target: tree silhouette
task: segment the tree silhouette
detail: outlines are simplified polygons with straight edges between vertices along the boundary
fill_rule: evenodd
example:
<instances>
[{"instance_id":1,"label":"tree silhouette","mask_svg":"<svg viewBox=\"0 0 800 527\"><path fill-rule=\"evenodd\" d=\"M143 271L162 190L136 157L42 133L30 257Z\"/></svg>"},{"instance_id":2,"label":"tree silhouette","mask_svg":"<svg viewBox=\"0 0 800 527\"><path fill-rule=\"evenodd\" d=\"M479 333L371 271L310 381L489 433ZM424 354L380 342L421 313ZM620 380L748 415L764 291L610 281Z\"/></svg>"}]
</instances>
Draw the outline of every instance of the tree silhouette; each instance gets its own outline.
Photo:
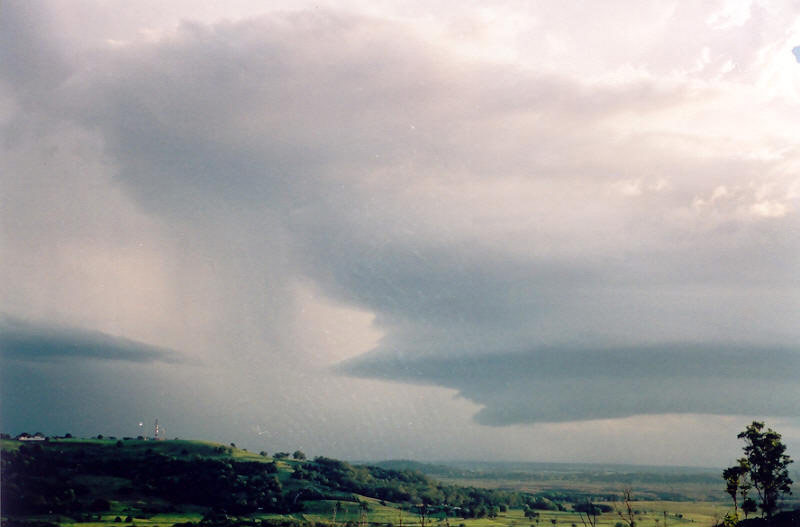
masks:
<instances>
[{"instance_id":1,"label":"tree silhouette","mask_svg":"<svg viewBox=\"0 0 800 527\"><path fill-rule=\"evenodd\" d=\"M632 489L626 487L623 491L623 502L626 510L617 509L616 511L621 520L629 527L636 527L636 523L632 506Z\"/></svg>"},{"instance_id":2,"label":"tree silhouette","mask_svg":"<svg viewBox=\"0 0 800 527\"><path fill-rule=\"evenodd\" d=\"M733 498L738 514L736 491L742 499L743 510L747 502L746 513L753 511L751 500L747 495L751 484L759 498L758 506L762 511L762 515L770 519L778 507L778 500L782 495L791 494L792 481L788 474L788 465L793 462L789 456L785 454L786 447L781 440L781 435L770 428L765 429L764 422L753 421L745 430L737 435L738 439L743 439L746 444L743 448L745 456L739 459L737 465L725 469L723 476L727 483L727 491Z\"/></svg>"}]
</instances>

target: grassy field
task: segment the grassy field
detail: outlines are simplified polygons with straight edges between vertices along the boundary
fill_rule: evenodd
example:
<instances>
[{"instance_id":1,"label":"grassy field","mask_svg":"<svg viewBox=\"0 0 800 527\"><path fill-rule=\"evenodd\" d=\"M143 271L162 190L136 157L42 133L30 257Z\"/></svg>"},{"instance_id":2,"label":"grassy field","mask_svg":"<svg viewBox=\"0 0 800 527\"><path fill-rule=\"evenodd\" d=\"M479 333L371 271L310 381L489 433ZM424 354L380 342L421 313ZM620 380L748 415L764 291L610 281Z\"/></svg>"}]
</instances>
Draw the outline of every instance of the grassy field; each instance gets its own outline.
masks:
<instances>
[{"instance_id":1,"label":"grassy field","mask_svg":"<svg viewBox=\"0 0 800 527\"><path fill-rule=\"evenodd\" d=\"M724 504L713 502L633 502L634 509L639 512L635 517L638 527L664 527L664 512L667 512L666 527L707 527L715 524L729 510ZM571 511L540 511L540 517L534 520L525 517L521 509L512 509L499 514L496 518L467 519L455 517L444 519L441 515L432 517L426 524L432 527L443 527L448 524L452 527L573 527L584 527L579 514ZM373 524L416 527L421 525L418 515L408 511L401 512L395 508L372 505L367 520ZM334 502L316 502L301 515L304 519L312 521L330 523L333 517ZM336 523L359 522L359 512L356 504L349 504L345 511L337 512ZM622 521L615 511L598 516L597 526L614 527Z\"/></svg>"},{"instance_id":2,"label":"grassy field","mask_svg":"<svg viewBox=\"0 0 800 527\"><path fill-rule=\"evenodd\" d=\"M664 511L667 512L667 527L709 527L717 523L728 509L719 503L689 502L635 502L640 514L636 515L637 527L664 527ZM573 512L543 511L536 520L525 518L521 509L512 509L493 518L468 519L453 517L445 519L440 516L434 516L426 521L426 527L533 527L584 527L580 516ZM177 523L198 522L203 518L202 512L182 511L178 513L161 513L146 517L134 513L131 522L124 521L128 514L122 510L110 511L90 521L76 522L66 517L45 515L27 518L57 523L64 527L120 527L124 526L155 527L169 527ZM416 514L371 502L366 521L371 526L421 527L420 519ZM309 502L305 511L289 515L255 514L241 518L249 520L293 518L297 520L333 525L333 500ZM354 503L343 503L343 509L336 513L336 525L342 526L358 524L361 518L358 506ZM615 512L599 515L597 526L614 527L620 525L621 520ZM119 516L123 522L114 521Z\"/></svg>"}]
</instances>

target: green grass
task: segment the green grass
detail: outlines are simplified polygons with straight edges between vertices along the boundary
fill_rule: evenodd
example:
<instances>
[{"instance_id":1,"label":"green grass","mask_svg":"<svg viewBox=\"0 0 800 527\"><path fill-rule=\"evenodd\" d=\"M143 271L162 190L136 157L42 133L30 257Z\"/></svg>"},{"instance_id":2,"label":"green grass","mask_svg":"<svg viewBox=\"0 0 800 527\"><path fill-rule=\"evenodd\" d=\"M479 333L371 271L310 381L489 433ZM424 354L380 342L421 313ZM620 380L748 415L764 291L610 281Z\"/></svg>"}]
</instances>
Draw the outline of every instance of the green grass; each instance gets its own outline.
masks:
<instances>
[{"instance_id":1,"label":"green grass","mask_svg":"<svg viewBox=\"0 0 800 527\"><path fill-rule=\"evenodd\" d=\"M708 527L716 523L728 510L723 504L712 502L634 502L634 509L641 512L634 517L639 527L664 527L663 511L667 511L667 527ZM540 515L537 521L525 517L522 509L511 509L493 518L464 518L452 517L448 518L450 527L458 527L462 524L466 527L552 527L584 527L579 514L571 511L539 511ZM367 518L369 523L384 525L391 524L395 527L401 525L411 527L422 527L417 514L407 511L400 512L397 508L380 505L376 500L367 500L371 502ZM307 502L307 508L302 515L304 520L328 523L332 522L334 500ZM350 502L341 502L343 507L336 515L336 523L358 522L360 516L358 504ZM598 516L597 527L615 527L621 520L618 514L614 511ZM445 527L446 523L443 518L434 516L428 519L425 527ZM682 514L682 519L675 515Z\"/></svg>"},{"instance_id":2,"label":"green grass","mask_svg":"<svg viewBox=\"0 0 800 527\"><path fill-rule=\"evenodd\" d=\"M379 500L362 496L358 498L368 503L370 509L367 514L368 522L384 524L391 523L398 526L400 511L395 507L387 505L381 505ZM331 522L333 518L333 509L337 500L320 500L306 503L306 507L302 514L303 518L308 521ZM341 508L336 515L336 523L358 522L360 517L360 509L357 503L345 501L339 501ZM413 516L404 510L403 515L409 518Z\"/></svg>"},{"instance_id":3,"label":"green grass","mask_svg":"<svg viewBox=\"0 0 800 527\"><path fill-rule=\"evenodd\" d=\"M663 511L667 511L667 527L709 527L721 518L728 509L719 503L697 502L635 502L633 507L641 513L634 516L638 527L664 527ZM101 521L75 522L64 516L46 515L27 518L60 523L64 527L131 527L136 526L155 527L170 527L176 523L199 522L203 515L199 508L173 513L158 513L147 518L137 517L140 513L130 510L126 512L116 507L110 512L102 514ZM495 527L573 527L584 527L579 514L569 511L540 511L538 521L526 518L521 509L511 509L493 518L468 519L455 517L448 518L450 527ZM370 504L367 520L368 524L399 527L422 527L417 514L381 504L375 500L366 499ZM256 519L293 517L298 520L332 525L334 501L330 500L306 502L306 511L285 515L266 513L247 516ZM343 526L348 522L358 523L360 516L358 503L342 501L342 509L336 514L336 525ZM597 527L615 527L621 520L615 511L599 515ZM426 527L445 527L446 523L443 518L434 516L427 520ZM135 516L131 523L119 523L113 521L118 515L124 520L127 515ZM682 514L684 518L678 518L674 514Z\"/></svg>"},{"instance_id":4,"label":"green grass","mask_svg":"<svg viewBox=\"0 0 800 527\"><path fill-rule=\"evenodd\" d=\"M114 522L115 516L103 516L102 521L82 522L61 522L60 525L64 527L120 527L145 526L152 527L156 526L163 527L170 527L176 523L193 522L198 522L202 519L202 515L198 514L158 514L146 519L136 518L130 523L121 522L121 523ZM123 520L126 517L122 516Z\"/></svg>"},{"instance_id":5,"label":"green grass","mask_svg":"<svg viewBox=\"0 0 800 527\"><path fill-rule=\"evenodd\" d=\"M0 439L0 449L3 450L14 451L18 450L20 446L25 443L19 441L6 439Z\"/></svg>"}]
</instances>

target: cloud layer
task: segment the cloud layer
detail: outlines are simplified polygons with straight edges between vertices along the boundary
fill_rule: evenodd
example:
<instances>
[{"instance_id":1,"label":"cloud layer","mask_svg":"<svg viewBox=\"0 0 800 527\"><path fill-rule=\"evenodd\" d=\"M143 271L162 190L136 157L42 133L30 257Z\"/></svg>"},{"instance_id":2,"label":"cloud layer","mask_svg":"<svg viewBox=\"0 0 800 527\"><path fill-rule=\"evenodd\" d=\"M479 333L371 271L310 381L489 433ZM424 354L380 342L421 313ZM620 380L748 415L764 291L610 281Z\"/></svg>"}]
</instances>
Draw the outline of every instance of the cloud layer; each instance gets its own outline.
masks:
<instances>
[{"instance_id":1,"label":"cloud layer","mask_svg":"<svg viewBox=\"0 0 800 527\"><path fill-rule=\"evenodd\" d=\"M202 6L192 14L109 13L101 3L86 2L77 11L116 22L110 29L81 30L75 16L45 2L6 3L0 25L0 120L3 142L3 214L4 270L0 285L1 309L18 322L2 328L3 353L32 377L41 374L31 360L108 358L164 366L159 376L189 416L196 393L242 427L282 418L262 400L281 400L301 413L338 412L342 423L381 422L388 436L409 437L407 418L385 423L377 402L402 405L397 416L419 413L413 394L424 394L429 419L445 412L440 393L458 393L472 403L458 409L486 426L684 413L791 416L800 393L786 373L798 368L798 358L800 149L795 122L800 122L800 70L793 55L800 29L790 3L693 6L648 2L592 12L555 5L449 9L446 3L408 9L382 5L272 11L237 2L235 18ZM289 422L287 427L308 438L323 429L347 443L348 425L317 423L319 429ZM376 410L364 418L349 411L354 400L376 400ZM190 369L181 370L168 349L195 360ZM70 330L34 328L37 319Z\"/></svg>"},{"instance_id":2,"label":"cloud layer","mask_svg":"<svg viewBox=\"0 0 800 527\"><path fill-rule=\"evenodd\" d=\"M56 361L65 360L70 361L86 359L111 360L138 362L178 362L182 360L176 352L121 338L100 333L71 328L56 327L44 324L33 324L29 322L5 318L0 323L0 357L5 360L32 361Z\"/></svg>"},{"instance_id":3,"label":"cloud layer","mask_svg":"<svg viewBox=\"0 0 800 527\"><path fill-rule=\"evenodd\" d=\"M645 414L697 413L739 415L772 415L793 417L796 411L796 372L800 366L800 357L795 349L762 349L707 344L691 345L601 349L547 349L521 353L498 353L467 357L409 360L401 356L355 358L342 366L342 371L349 374L447 386L458 390L459 394L481 405L477 418L480 423L490 425L505 425L517 423L575 421L589 419L626 417ZM734 397L736 393L748 394L742 397Z\"/></svg>"}]
</instances>

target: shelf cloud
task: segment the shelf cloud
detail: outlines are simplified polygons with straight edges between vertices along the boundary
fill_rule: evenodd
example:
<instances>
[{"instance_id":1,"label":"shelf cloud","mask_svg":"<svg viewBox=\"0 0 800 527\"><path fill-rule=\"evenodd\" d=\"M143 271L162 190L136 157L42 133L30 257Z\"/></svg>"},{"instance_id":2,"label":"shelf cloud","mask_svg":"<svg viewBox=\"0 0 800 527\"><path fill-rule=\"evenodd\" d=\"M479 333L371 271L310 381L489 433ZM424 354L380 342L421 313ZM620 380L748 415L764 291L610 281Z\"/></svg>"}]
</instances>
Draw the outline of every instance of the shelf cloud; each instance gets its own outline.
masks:
<instances>
[{"instance_id":1,"label":"shelf cloud","mask_svg":"<svg viewBox=\"0 0 800 527\"><path fill-rule=\"evenodd\" d=\"M88 359L137 362L154 362L175 363L184 361L181 355L174 351L153 346L120 337L116 337L95 331L89 331L73 328L60 327L48 324L36 323L5 317L0 320L0 356L4 360L12 360L30 362L58 362L64 360L84 360Z\"/></svg>"},{"instance_id":2,"label":"shelf cloud","mask_svg":"<svg viewBox=\"0 0 800 527\"><path fill-rule=\"evenodd\" d=\"M436 357L408 360L393 354L374 354L352 360L340 366L342 373L398 381L446 386L458 390L459 395L483 406L475 418L482 424L497 426L524 423L574 421L588 419L606 419L648 414L672 414L689 413L793 416L796 410L796 372L800 366L800 356L795 349L753 349L734 345L687 344L644 348L584 349L546 349L512 353L495 353L472 356ZM748 393L747 397L731 397L738 392Z\"/></svg>"}]
</instances>

